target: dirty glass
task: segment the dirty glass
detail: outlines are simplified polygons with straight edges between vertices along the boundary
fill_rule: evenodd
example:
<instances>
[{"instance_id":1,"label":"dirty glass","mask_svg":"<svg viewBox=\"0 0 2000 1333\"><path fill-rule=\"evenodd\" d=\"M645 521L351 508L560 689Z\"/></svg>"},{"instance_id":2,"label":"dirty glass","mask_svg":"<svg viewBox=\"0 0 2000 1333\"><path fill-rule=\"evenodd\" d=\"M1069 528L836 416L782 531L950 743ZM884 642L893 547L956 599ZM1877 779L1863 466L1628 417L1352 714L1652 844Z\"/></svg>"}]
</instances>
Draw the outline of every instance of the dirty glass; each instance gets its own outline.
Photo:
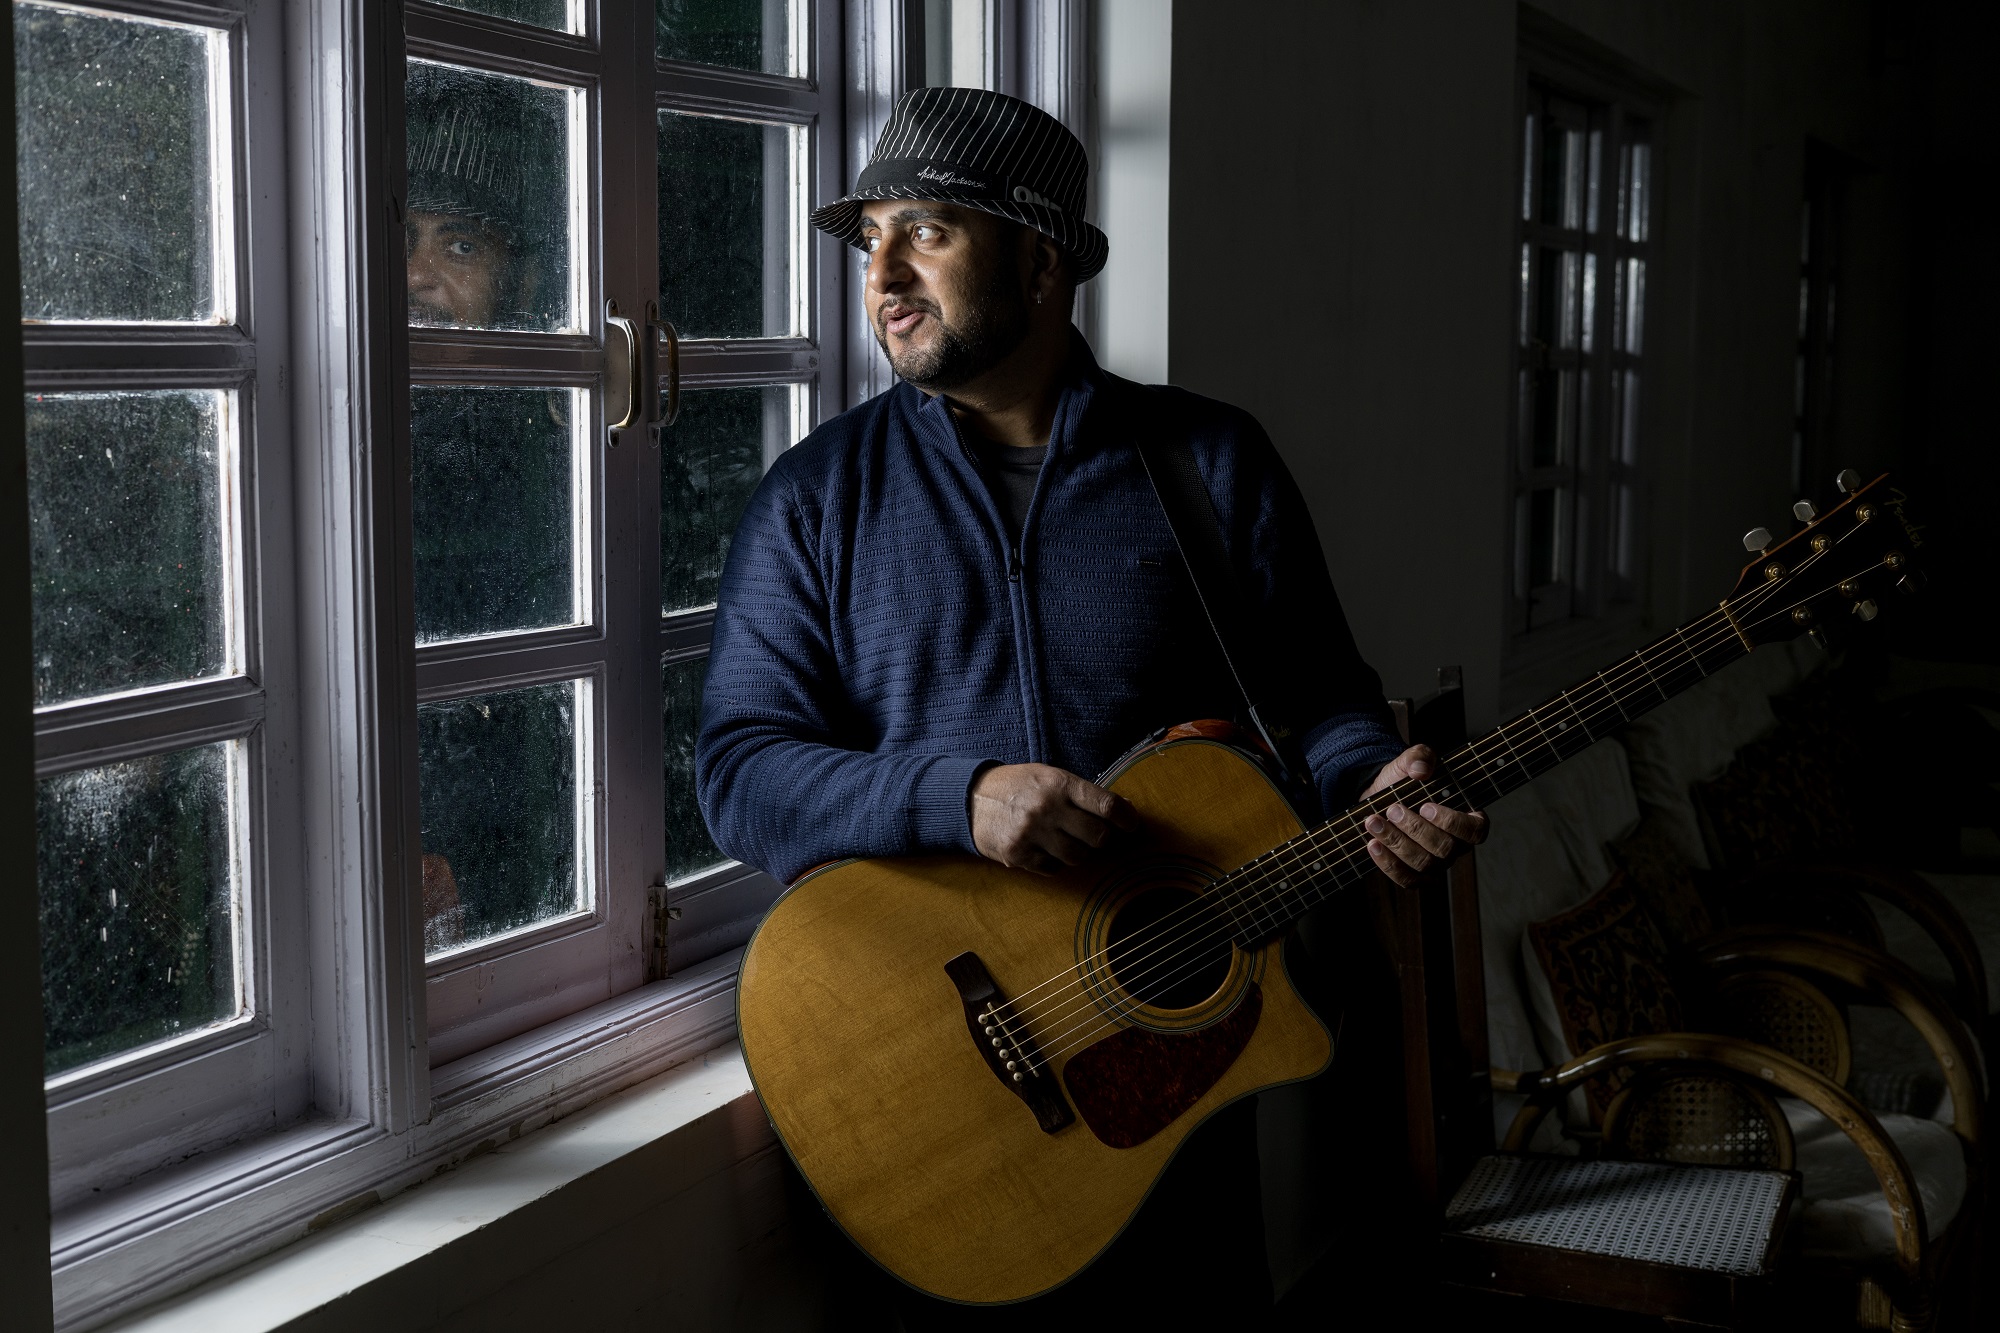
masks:
<instances>
[{"instance_id":1,"label":"dirty glass","mask_svg":"<svg viewBox=\"0 0 2000 1333\"><path fill-rule=\"evenodd\" d=\"M584 909L589 904L579 836L578 739L584 716L584 684L562 681L418 706L418 742L420 811L427 919L427 955Z\"/></svg>"},{"instance_id":2,"label":"dirty glass","mask_svg":"<svg viewBox=\"0 0 2000 1333\"><path fill-rule=\"evenodd\" d=\"M211 74L220 64L222 34L203 29L16 2L14 14L22 318L33 321L215 321L231 314L218 308L212 168L220 154L211 142Z\"/></svg>"},{"instance_id":3,"label":"dirty glass","mask_svg":"<svg viewBox=\"0 0 2000 1333\"><path fill-rule=\"evenodd\" d=\"M560 32L577 32L574 22L574 6L570 0L435 0L450 7L527 24Z\"/></svg>"},{"instance_id":4,"label":"dirty glass","mask_svg":"<svg viewBox=\"0 0 2000 1333\"><path fill-rule=\"evenodd\" d=\"M656 28L656 55L662 58L781 75L797 74L791 0L655 0Z\"/></svg>"},{"instance_id":5,"label":"dirty glass","mask_svg":"<svg viewBox=\"0 0 2000 1333\"><path fill-rule=\"evenodd\" d=\"M685 879L729 860L713 843L696 801L694 749L699 727L700 702L710 657L703 655L662 664L666 853L668 881Z\"/></svg>"},{"instance_id":6,"label":"dirty glass","mask_svg":"<svg viewBox=\"0 0 2000 1333\"><path fill-rule=\"evenodd\" d=\"M580 94L519 78L415 60L407 65L406 101L408 310L412 325L557 332L578 327L570 291L574 264L571 195L580 184L569 177L570 98Z\"/></svg>"},{"instance_id":7,"label":"dirty glass","mask_svg":"<svg viewBox=\"0 0 2000 1333\"><path fill-rule=\"evenodd\" d=\"M412 520L417 642L421 643L570 624L581 619L574 566L577 549L579 458L573 424L584 405L581 392L563 389L418 386L411 389Z\"/></svg>"},{"instance_id":8,"label":"dirty glass","mask_svg":"<svg viewBox=\"0 0 2000 1333\"><path fill-rule=\"evenodd\" d=\"M235 930L235 875L230 811L234 741L135 759L47 778L37 784L37 852L45 1038L45 1072L50 1075L237 1016L240 1008Z\"/></svg>"},{"instance_id":9,"label":"dirty glass","mask_svg":"<svg viewBox=\"0 0 2000 1333\"><path fill-rule=\"evenodd\" d=\"M35 691L36 706L221 673L230 667L223 475L228 394L220 390L33 393L26 400Z\"/></svg>"},{"instance_id":10,"label":"dirty glass","mask_svg":"<svg viewBox=\"0 0 2000 1333\"><path fill-rule=\"evenodd\" d=\"M793 386L687 391L679 419L663 433L661 467L661 552L662 612L668 614L714 605L723 565L737 524L769 461L791 444Z\"/></svg>"},{"instance_id":11,"label":"dirty glass","mask_svg":"<svg viewBox=\"0 0 2000 1333\"><path fill-rule=\"evenodd\" d=\"M795 216L795 180L800 134L796 127L729 120L663 111L658 116L659 250L662 312L685 338L743 338L792 336L801 332L797 303L796 247L802 220Z\"/></svg>"}]
</instances>

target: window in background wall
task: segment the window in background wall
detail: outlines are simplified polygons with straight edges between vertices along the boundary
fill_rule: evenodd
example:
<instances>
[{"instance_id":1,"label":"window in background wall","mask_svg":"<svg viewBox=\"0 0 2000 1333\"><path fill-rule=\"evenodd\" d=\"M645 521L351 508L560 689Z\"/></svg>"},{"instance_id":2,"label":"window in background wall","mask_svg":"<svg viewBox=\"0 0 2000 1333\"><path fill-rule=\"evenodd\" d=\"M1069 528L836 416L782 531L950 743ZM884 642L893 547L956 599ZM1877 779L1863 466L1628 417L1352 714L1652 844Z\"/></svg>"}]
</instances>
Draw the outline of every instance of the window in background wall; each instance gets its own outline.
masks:
<instances>
[{"instance_id":1,"label":"window in background wall","mask_svg":"<svg viewBox=\"0 0 2000 1333\"><path fill-rule=\"evenodd\" d=\"M1794 426L1792 446L1792 484L1795 495L1813 495L1837 469L1832 401L1836 347L1836 295L1838 284L1838 229L1843 180L1841 170L1830 150L1816 143L1807 144L1804 198L1801 208L1799 298L1794 381Z\"/></svg>"},{"instance_id":2,"label":"window in background wall","mask_svg":"<svg viewBox=\"0 0 2000 1333\"><path fill-rule=\"evenodd\" d=\"M1605 617L1634 602L1642 550L1640 487L1644 456L1640 428L1644 373L1647 282L1657 201L1652 118L1616 99L1572 93L1531 73L1525 83L1519 203L1515 407L1511 424L1512 470L1510 632L1516 638L1571 622Z\"/></svg>"}]
</instances>

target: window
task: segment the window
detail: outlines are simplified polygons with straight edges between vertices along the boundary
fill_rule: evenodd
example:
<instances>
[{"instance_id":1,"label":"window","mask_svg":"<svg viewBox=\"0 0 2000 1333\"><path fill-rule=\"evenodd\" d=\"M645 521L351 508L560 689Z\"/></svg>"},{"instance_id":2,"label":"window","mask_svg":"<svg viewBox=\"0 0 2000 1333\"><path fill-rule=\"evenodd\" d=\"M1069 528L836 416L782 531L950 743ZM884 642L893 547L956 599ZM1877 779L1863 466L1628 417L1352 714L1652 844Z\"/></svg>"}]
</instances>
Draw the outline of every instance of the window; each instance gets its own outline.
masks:
<instances>
[{"instance_id":1,"label":"window","mask_svg":"<svg viewBox=\"0 0 2000 1333\"><path fill-rule=\"evenodd\" d=\"M1519 205L1515 405L1510 432L1512 454L1510 634L1515 641L1555 626L1609 616L1634 603L1640 574L1642 441L1640 435L1647 280L1658 201L1653 141L1656 118L1625 98L1574 92L1531 71L1525 82Z\"/></svg>"},{"instance_id":2,"label":"window","mask_svg":"<svg viewBox=\"0 0 2000 1333\"><path fill-rule=\"evenodd\" d=\"M167 1161L278 1123L303 1096L298 903L278 887L297 881L296 798L280 757L296 746L294 636L291 584L288 405L270 370L288 361L284 194L242 189L242 174L275 148L265 90L246 78L252 50L276 39L271 26L220 9L208 20L158 16L152 6L19 0L13 5L31 541L39 892L53 1203L57 1208ZM175 1108L173 1114L134 1114L133 1104Z\"/></svg>"},{"instance_id":3,"label":"window","mask_svg":"<svg viewBox=\"0 0 2000 1333\"><path fill-rule=\"evenodd\" d=\"M805 222L811 198L837 189L837 103L814 76L832 37L806 0L671 0L598 6L602 35L586 32L574 7L492 2L461 7L512 20L503 26L413 5L405 89L412 525L418 703L417 754L430 1063L437 1067L739 944L780 886L724 857L708 838L693 800L692 751L714 601L731 533L766 466L840 403L821 402L821 324L838 327L838 255Z\"/></svg>"},{"instance_id":4,"label":"window","mask_svg":"<svg viewBox=\"0 0 2000 1333\"><path fill-rule=\"evenodd\" d=\"M322 1217L467 1155L499 1132L634 1082L729 1036L731 957L779 886L716 850L693 804L691 755L720 573L737 517L767 466L815 424L888 383L858 312L855 256L805 223L864 157L908 68L909 0L415 0L402 7L337 0L15 0L42 907L58 1324L97 1324L252 1257ZM1003 76L1076 113L1080 4L1009 5L1007 27L957 31Z\"/></svg>"}]
</instances>

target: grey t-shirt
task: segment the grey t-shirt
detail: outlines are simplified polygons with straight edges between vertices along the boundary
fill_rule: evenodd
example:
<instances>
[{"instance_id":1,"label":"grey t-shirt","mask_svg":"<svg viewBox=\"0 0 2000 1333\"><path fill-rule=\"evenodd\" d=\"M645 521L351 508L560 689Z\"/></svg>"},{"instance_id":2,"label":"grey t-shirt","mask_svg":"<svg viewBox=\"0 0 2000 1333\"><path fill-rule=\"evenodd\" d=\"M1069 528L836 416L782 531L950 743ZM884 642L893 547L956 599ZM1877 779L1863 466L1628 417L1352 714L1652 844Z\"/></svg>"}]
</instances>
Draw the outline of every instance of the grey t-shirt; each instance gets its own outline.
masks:
<instances>
[{"instance_id":1,"label":"grey t-shirt","mask_svg":"<svg viewBox=\"0 0 2000 1333\"><path fill-rule=\"evenodd\" d=\"M1011 540L1018 545L1024 519L1032 497L1040 470L1048 452L1048 446L1020 447L1001 444L974 437L969 440L979 457L988 486L1007 526Z\"/></svg>"}]
</instances>

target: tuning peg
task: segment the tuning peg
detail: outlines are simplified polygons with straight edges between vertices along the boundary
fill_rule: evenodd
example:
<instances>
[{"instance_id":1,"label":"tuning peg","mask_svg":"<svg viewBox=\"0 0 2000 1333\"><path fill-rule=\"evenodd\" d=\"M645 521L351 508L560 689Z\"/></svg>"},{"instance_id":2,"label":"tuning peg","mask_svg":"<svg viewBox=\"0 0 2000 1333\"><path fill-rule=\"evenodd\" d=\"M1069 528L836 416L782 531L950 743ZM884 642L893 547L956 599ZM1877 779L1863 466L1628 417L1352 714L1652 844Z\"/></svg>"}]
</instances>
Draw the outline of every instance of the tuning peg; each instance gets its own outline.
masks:
<instances>
[{"instance_id":1,"label":"tuning peg","mask_svg":"<svg viewBox=\"0 0 2000 1333\"><path fill-rule=\"evenodd\" d=\"M1835 479L1837 488L1844 494L1851 494L1860 489L1861 479L1858 473L1851 468L1841 470Z\"/></svg>"},{"instance_id":2,"label":"tuning peg","mask_svg":"<svg viewBox=\"0 0 2000 1333\"><path fill-rule=\"evenodd\" d=\"M1760 555L1772 544L1773 536L1768 529L1760 526L1750 530L1743 536L1743 545L1747 552Z\"/></svg>"},{"instance_id":3,"label":"tuning peg","mask_svg":"<svg viewBox=\"0 0 2000 1333\"><path fill-rule=\"evenodd\" d=\"M1810 523L1817 517L1817 510L1810 500L1802 499L1793 504L1793 513L1799 521Z\"/></svg>"},{"instance_id":4,"label":"tuning peg","mask_svg":"<svg viewBox=\"0 0 2000 1333\"><path fill-rule=\"evenodd\" d=\"M1872 621L1879 614L1879 609L1876 603L1871 599L1862 599L1854 604L1851 609L1853 614L1864 622Z\"/></svg>"},{"instance_id":5,"label":"tuning peg","mask_svg":"<svg viewBox=\"0 0 2000 1333\"><path fill-rule=\"evenodd\" d=\"M1895 585L1899 591L1907 595L1915 595L1921 592L1927 584L1927 578L1921 570L1912 569L1901 577Z\"/></svg>"},{"instance_id":6,"label":"tuning peg","mask_svg":"<svg viewBox=\"0 0 2000 1333\"><path fill-rule=\"evenodd\" d=\"M1831 653L1829 640L1823 628L1816 626L1807 631L1807 635L1823 653Z\"/></svg>"}]
</instances>

